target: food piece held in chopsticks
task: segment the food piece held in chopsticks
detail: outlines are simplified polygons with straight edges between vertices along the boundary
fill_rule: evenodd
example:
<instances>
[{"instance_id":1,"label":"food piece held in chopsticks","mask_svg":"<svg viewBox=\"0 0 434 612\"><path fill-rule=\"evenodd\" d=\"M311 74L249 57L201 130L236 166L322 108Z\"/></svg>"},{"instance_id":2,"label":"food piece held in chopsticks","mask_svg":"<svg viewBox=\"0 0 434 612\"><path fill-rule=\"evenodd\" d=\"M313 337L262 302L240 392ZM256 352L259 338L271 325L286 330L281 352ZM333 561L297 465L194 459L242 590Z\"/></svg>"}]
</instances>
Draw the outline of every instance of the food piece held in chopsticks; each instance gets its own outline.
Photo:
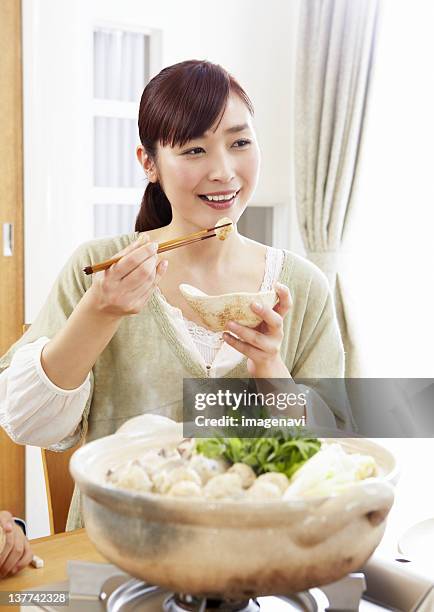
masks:
<instances>
[{"instance_id":1,"label":"food piece held in chopsticks","mask_svg":"<svg viewBox=\"0 0 434 612\"><path fill-rule=\"evenodd\" d=\"M228 217L224 217L217 221L216 226L217 229L215 231L217 237L221 240L225 240L234 229L232 220ZM225 224L225 227L219 227Z\"/></svg>"}]
</instances>

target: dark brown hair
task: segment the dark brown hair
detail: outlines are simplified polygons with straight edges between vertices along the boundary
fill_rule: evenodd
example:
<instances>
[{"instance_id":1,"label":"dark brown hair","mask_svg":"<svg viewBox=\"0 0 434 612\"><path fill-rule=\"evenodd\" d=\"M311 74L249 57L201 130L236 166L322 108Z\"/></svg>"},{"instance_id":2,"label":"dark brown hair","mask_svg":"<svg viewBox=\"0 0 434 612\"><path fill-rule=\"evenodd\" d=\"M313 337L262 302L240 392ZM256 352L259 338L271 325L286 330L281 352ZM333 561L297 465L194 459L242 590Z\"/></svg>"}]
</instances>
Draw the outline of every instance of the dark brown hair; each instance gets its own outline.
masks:
<instances>
[{"instance_id":1,"label":"dark brown hair","mask_svg":"<svg viewBox=\"0 0 434 612\"><path fill-rule=\"evenodd\" d=\"M243 89L229 73L220 66L207 61L189 60L165 68L148 83L143 92L140 103L138 123L140 140L148 156L155 162L157 158L157 145L183 146L189 140L200 137L213 126L217 119L223 115L230 92L239 95L253 117L254 112L252 103ZM145 191L135 225L135 230L141 232L169 225L172 218L172 209L160 183L149 182Z\"/></svg>"}]
</instances>

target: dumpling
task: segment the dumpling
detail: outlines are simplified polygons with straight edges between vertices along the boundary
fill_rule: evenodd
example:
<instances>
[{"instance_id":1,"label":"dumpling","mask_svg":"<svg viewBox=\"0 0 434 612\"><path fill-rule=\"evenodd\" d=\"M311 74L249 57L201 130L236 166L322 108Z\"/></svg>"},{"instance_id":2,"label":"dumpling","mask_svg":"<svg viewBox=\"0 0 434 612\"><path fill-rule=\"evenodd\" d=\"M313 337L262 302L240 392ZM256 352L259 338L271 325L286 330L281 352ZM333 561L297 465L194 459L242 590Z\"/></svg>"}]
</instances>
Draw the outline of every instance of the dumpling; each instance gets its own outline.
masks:
<instances>
[{"instance_id":1,"label":"dumpling","mask_svg":"<svg viewBox=\"0 0 434 612\"><path fill-rule=\"evenodd\" d=\"M204 494L207 498L214 499L222 499L226 498L233 499L237 499L243 496L244 492L242 486L242 481L239 475L235 473L230 474L228 473L224 473L216 476L210 479L204 487Z\"/></svg>"},{"instance_id":2,"label":"dumpling","mask_svg":"<svg viewBox=\"0 0 434 612\"><path fill-rule=\"evenodd\" d=\"M106 477L108 482L118 487L130 490L148 492L152 491L152 482L147 473L140 464L139 462L133 461L117 468L108 470Z\"/></svg>"},{"instance_id":3,"label":"dumpling","mask_svg":"<svg viewBox=\"0 0 434 612\"><path fill-rule=\"evenodd\" d=\"M189 467L195 471L199 476L203 486L212 478L217 475L222 474L226 471L227 465L223 460L219 460L208 458L201 454L194 454L189 461Z\"/></svg>"},{"instance_id":4,"label":"dumpling","mask_svg":"<svg viewBox=\"0 0 434 612\"><path fill-rule=\"evenodd\" d=\"M153 475L153 480L154 488L158 493L164 494L168 492L175 483L182 481L191 481L195 483L200 487L201 483L200 476L192 469L182 465L169 470L163 469Z\"/></svg>"},{"instance_id":5,"label":"dumpling","mask_svg":"<svg viewBox=\"0 0 434 612\"><path fill-rule=\"evenodd\" d=\"M168 496L177 497L202 497L202 489L197 483L190 480L182 480L175 483L169 490L167 494Z\"/></svg>"},{"instance_id":6,"label":"dumpling","mask_svg":"<svg viewBox=\"0 0 434 612\"><path fill-rule=\"evenodd\" d=\"M247 490L247 495L250 500L261 501L271 501L283 498L282 497L282 493L278 485L271 482L259 482L259 477L251 488Z\"/></svg>"},{"instance_id":7,"label":"dumpling","mask_svg":"<svg viewBox=\"0 0 434 612\"><path fill-rule=\"evenodd\" d=\"M243 488L246 489L253 485L256 479L256 476L253 470L249 465L242 463L234 463L228 471L228 473L235 473L239 475L241 479Z\"/></svg>"},{"instance_id":8,"label":"dumpling","mask_svg":"<svg viewBox=\"0 0 434 612\"><path fill-rule=\"evenodd\" d=\"M268 472L258 476L257 483L269 482L277 486L281 492L283 494L289 485L289 480L285 474L277 472Z\"/></svg>"},{"instance_id":9,"label":"dumpling","mask_svg":"<svg viewBox=\"0 0 434 612\"><path fill-rule=\"evenodd\" d=\"M174 484L175 483L184 480L190 481L194 482L200 486L201 482L200 478L196 471L191 468L192 467L187 467L183 466L183 467L176 468L170 472L170 476Z\"/></svg>"},{"instance_id":10,"label":"dumpling","mask_svg":"<svg viewBox=\"0 0 434 612\"><path fill-rule=\"evenodd\" d=\"M145 470L151 478L156 473L162 469L172 469L170 468L182 464L180 455L175 449L152 449L147 451L137 461Z\"/></svg>"}]
</instances>

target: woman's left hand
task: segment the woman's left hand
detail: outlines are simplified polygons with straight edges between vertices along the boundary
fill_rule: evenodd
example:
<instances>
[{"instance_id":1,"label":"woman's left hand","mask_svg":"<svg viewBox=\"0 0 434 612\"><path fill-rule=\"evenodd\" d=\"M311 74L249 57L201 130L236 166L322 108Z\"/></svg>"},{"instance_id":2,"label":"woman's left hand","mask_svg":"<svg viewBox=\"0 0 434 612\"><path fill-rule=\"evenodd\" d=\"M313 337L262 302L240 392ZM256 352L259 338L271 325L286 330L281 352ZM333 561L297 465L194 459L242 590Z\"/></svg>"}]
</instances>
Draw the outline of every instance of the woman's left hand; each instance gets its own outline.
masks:
<instances>
[{"instance_id":1,"label":"woman's left hand","mask_svg":"<svg viewBox=\"0 0 434 612\"><path fill-rule=\"evenodd\" d=\"M228 322L227 328L238 337L224 331L223 337L226 342L248 358L247 366L250 376L257 378L288 378L290 374L281 358L280 349L283 338L283 321L292 306L292 302L289 290L285 285L277 283L275 288L279 298L278 302L273 309L256 304L250 305L253 311L264 320L254 329L241 325L232 321Z\"/></svg>"},{"instance_id":2,"label":"woman's left hand","mask_svg":"<svg viewBox=\"0 0 434 612\"><path fill-rule=\"evenodd\" d=\"M0 579L9 575L13 575L28 565L31 561L33 556L29 542L20 527L15 523L11 514L6 511L0 511L0 527L4 533L4 545L0 553Z\"/></svg>"}]
</instances>

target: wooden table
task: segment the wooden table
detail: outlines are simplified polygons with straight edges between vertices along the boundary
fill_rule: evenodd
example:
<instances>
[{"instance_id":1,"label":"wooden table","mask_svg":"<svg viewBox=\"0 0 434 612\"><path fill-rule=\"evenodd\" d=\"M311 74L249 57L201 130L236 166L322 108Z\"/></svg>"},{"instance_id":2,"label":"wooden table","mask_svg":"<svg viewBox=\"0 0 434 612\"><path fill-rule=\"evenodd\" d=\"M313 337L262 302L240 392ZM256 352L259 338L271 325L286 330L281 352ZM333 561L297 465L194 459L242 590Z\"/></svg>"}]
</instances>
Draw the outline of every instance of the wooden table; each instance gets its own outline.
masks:
<instances>
[{"instance_id":1,"label":"wooden table","mask_svg":"<svg viewBox=\"0 0 434 612\"><path fill-rule=\"evenodd\" d=\"M107 563L106 559L101 556L90 541L84 529L74 531L36 539L31 541L32 552L44 560L44 568L38 569L28 566L15 576L0 580L0 591L20 591L38 587L42 585L63 581L67 579L66 566L68 560L76 560ZM10 612L15 608L9 607Z\"/></svg>"}]
</instances>

